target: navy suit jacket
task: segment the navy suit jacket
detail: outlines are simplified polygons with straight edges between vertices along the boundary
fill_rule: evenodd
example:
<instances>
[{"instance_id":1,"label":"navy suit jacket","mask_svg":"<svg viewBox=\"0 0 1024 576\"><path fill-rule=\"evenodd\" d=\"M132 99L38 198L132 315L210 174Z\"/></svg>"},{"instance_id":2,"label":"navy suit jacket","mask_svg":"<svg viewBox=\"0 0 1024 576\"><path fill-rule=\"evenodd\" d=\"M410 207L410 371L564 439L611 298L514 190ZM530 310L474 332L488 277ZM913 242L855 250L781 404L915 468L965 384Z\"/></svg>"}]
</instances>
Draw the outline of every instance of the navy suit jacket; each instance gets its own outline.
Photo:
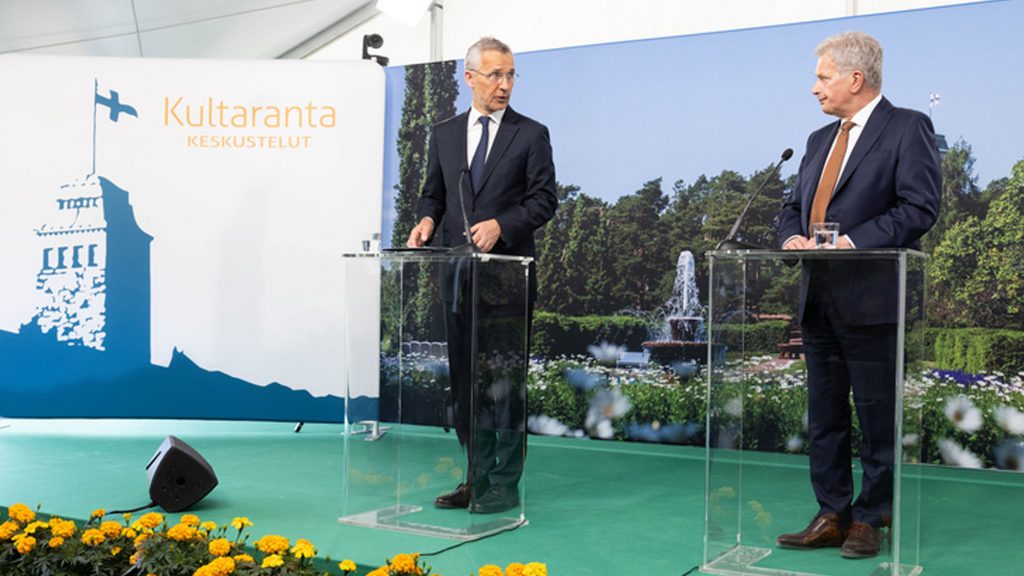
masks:
<instances>
[{"instance_id":1,"label":"navy suit jacket","mask_svg":"<svg viewBox=\"0 0 1024 576\"><path fill-rule=\"evenodd\" d=\"M505 112L487 158L484 174L479 190L474 191L467 170L462 185L469 225L495 218L501 227L501 236L491 253L535 257L534 231L552 218L557 206L555 173L548 129L543 125L514 111L510 106ZM429 215L435 223L435 244L451 246L465 243L459 191L461 170L467 167L467 125L469 116L468 111L434 125L430 138L427 170L418 209L418 220Z\"/></svg>"},{"instance_id":2,"label":"navy suit jacket","mask_svg":"<svg viewBox=\"0 0 1024 576\"><path fill-rule=\"evenodd\" d=\"M920 238L937 220L941 197L941 173L939 156L931 120L918 111L895 107L883 97L868 119L843 170L826 211L826 221L839 223L840 235L848 235L857 249L888 248L918 248ZM894 264L875 260L828 261L830 281L837 309L846 321L855 325L890 323L896 320L896 280ZM780 213L778 238L782 242L794 235L809 236L809 220L812 201L831 147L842 122L836 121L810 134L793 191ZM802 320L809 280L809 269L805 267L801 293L799 315Z\"/></svg>"}]
</instances>

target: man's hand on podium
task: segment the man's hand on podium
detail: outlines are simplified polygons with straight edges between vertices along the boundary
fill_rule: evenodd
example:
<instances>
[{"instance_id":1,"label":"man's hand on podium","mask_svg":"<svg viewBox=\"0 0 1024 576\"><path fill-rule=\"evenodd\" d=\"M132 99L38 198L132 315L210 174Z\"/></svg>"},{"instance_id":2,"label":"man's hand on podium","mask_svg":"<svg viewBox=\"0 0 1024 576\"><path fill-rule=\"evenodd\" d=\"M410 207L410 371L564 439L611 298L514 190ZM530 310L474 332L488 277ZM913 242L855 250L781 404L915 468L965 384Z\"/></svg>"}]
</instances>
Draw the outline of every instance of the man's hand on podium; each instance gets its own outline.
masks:
<instances>
[{"instance_id":1,"label":"man's hand on podium","mask_svg":"<svg viewBox=\"0 0 1024 576\"><path fill-rule=\"evenodd\" d=\"M413 228L407 241L407 247L414 248L422 247L431 237L433 233L434 225L432 218L428 217L424 217L417 226Z\"/></svg>"}]
</instances>

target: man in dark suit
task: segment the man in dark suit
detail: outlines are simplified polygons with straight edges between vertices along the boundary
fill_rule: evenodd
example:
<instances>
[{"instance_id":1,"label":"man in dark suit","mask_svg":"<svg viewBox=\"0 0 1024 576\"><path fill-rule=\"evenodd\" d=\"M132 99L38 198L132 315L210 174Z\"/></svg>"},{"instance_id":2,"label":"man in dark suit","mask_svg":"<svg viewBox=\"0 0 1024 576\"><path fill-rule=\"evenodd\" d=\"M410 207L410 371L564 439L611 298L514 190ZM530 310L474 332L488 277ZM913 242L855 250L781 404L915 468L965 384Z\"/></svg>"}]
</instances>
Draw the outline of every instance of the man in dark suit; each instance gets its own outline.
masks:
<instances>
[{"instance_id":1,"label":"man in dark suit","mask_svg":"<svg viewBox=\"0 0 1024 576\"><path fill-rule=\"evenodd\" d=\"M464 79L472 91L472 108L435 126L430 137L427 171L418 210L419 222L409 235L407 246L420 247L432 239L445 246L473 245L479 252L535 257L534 231L552 218L557 205L555 174L548 128L510 108L509 101L516 77L514 57L508 46L493 38L483 38L470 47L466 55ZM434 501L440 508L466 508L475 513L497 513L519 506L518 486L525 456L525 397L518 397L518 390L525 391L525 357L514 362L512 396L495 381L481 382L480 374L488 371L471 352L474 347L470 304L476 302L477 327L476 346L482 351L521 349L527 335L521 333L517 343L501 342L502 337L516 340L514 317L522 318L524 309L514 298L502 298L502 291L512 290L516 282L494 274L498 266L476 268L472 261L457 263L444 281L450 369L455 425L460 442L468 449L467 481ZM527 288L519 303L526 304L528 323L537 292L532 265ZM462 214L463 202L470 226L468 239ZM473 405L474 364L479 388ZM473 277L478 295L472 295ZM503 364L499 358L490 367Z\"/></svg>"},{"instance_id":2,"label":"man in dark suit","mask_svg":"<svg viewBox=\"0 0 1024 576\"><path fill-rule=\"evenodd\" d=\"M847 558L873 557L879 553L882 529L891 519L892 505L897 306L895 263L881 259L805 260L799 311L808 375L808 426L811 482L820 509L805 531L778 536L780 547L800 549L837 546ZM882 47L865 33L852 32L829 37L818 46L817 80L812 89L824 112L840 119L810 134L791 198L784 204L779 221L779 237L784 250L815 249L812 225L829 221L840 225L836 249L918 248L918 240L936 221L940 203L941 174L937 147L930 118L919 112L895 107L881 95ZM851 388L863 438L860 455L863 472L860 495L854 502L851 466Z\"/></svg>"}]
</instances>

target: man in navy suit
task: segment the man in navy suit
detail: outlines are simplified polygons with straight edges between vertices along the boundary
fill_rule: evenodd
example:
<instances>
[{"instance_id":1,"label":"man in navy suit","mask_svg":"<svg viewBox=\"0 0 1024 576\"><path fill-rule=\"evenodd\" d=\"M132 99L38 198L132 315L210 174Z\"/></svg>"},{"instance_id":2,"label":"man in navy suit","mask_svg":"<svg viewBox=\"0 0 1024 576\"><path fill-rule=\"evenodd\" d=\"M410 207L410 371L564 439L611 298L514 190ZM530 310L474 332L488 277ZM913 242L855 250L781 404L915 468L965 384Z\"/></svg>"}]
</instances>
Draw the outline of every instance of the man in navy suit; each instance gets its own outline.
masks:
<instances>
[{"instance_id":1,"label":"man in navy suit","mask_svg":"<svg viewBox=\"0 0 1024 576\"><path fill-rule=\"evenodd\" d=\"M411 232L406 245L417 248L432 240L445 246L473 245L480 252L535 257L534 231L552 218L557 205L555 174L548 128L508 107L516 77L514 57L509 47L495 38L483 38L470 47L466 55L464 79L472 91L472 108L435 126L430 137L427 170L418 209L419 223ZM471 406L472 367L471 355L473 332L467 303L473 300L468 278L477 277L477 346L484 350L522 348L522 337L515 343L500 342L502 332L515 322L501 324L501 318L522 318L523 308L514 300L502 302L501 293L515 282L487 273L499 267L472 268L470 263L457 264L444 285L447 289L446 322L455 425L460 442L467 447L469 461L467 480L450 493L439 496L434 505L443 508L466 508L475 513L498 513L519 505L518 486L525 456L525 397L514 396L520 389L525 391L526 365L516 367L511 398L491 382L487 390L479 390L478 402L489 402L486 415L479 406ZM532 265L527 292L523 296L530 311L537 295ZM462 213L463 203L470 227L467 239ZM476 410L476 430L472 430L470 410Z\"/></svg>"},{"instance_id":2,"label":"man in navy suit","mask_svg":"<svg viewBox=\"0 0 1024 576\"><path fill-rule=\"evenodd\" d=\"M799 311L808 375L808 426L811 482L820 510L805 530L777 537L780 547L800 549L837 546L847 558L873 557L879 553L882 527L892 518L893 462L897 302L895 265L891 260L805 260ZM784 205L779 218L779 238L784 250L815 249L812 225L823 221L840 224L835 249L918 248L918 239L935 223L940 205L941 183L940 163L932 125L926 114L895 107L881 95L882 47L865 33L852 32L829 37L818 46L817 80L812 89L824 112L840 119L810 134L792 195ZM850 392L851 388L863 438L860 455L863 472L860 495L853 501Z\"/></svg>"}]
</instances>

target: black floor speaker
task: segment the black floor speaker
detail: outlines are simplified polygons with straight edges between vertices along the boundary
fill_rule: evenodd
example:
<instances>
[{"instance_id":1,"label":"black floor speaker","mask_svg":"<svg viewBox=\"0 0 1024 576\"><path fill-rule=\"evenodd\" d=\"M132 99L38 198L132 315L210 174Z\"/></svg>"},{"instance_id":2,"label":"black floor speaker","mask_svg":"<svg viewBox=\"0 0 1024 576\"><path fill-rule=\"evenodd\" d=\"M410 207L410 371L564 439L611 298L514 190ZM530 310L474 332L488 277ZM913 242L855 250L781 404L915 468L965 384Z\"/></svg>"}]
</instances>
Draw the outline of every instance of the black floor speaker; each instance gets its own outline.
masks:
<instances>
[{"instance_id":1,"label":"black floor speaker","mask_svg":"<svg viewBox=\"0 0 1024 576\"><path fill-rule=\"evenodd\" d=\"M172 513L186 510L201 500L217 486L218 481L212 467L195 449L176 437L169 435L160 446L146 468L149 481L149 491L151 500L168 512Z\"/></svg>"}]
</instances>

